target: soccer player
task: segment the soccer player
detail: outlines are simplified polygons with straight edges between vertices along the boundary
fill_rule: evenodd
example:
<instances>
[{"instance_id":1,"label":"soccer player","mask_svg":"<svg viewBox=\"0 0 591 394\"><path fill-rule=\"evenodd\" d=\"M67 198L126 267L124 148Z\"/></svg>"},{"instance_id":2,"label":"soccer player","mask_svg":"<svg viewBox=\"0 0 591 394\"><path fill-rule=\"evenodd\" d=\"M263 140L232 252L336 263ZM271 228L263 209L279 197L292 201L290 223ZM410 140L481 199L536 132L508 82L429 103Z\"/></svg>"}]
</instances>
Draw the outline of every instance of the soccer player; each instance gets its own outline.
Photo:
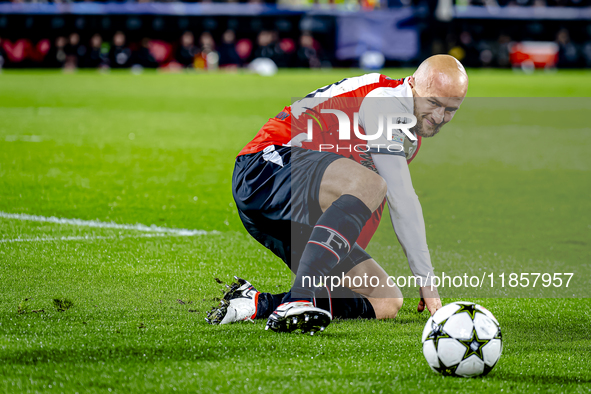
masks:
<instances>
[{"instance_id":1,"label":"soccer player","mask_svg":"<svg viewBox=\"0 0 591 394\"><path fill-rule=\"evenodd\" d=\"M267 317L266 329L289 332L299 330L312 334L325 328L333 318L394 318L402 305L402 295L379 264L364 250L375 232L387 200L394 230L406 256L411 270L420 285L419 313L426 308L433 314L442 305L436 289L430 286L433 275L421 206L412 185L408 166L419 150L422 138L435 136L454 116L468 91L468 77L461 63L451 56L439 55L425 59L412 76L396 80L377 73L346 79L319 89L289 106L265 124L255 137L237 156L233 176L233 194L243 225L254 238L284 261L296 276L290 292L278 294L258 292L248 281L239 278L229 289L220 303L207 314L211 325ZM363 277L378 277L379 282L369 285L352 279ZM341 278L343 282L334 287L334 278ZM351 119L352 133L346 123Z\"/></svg>"}]
</instances>

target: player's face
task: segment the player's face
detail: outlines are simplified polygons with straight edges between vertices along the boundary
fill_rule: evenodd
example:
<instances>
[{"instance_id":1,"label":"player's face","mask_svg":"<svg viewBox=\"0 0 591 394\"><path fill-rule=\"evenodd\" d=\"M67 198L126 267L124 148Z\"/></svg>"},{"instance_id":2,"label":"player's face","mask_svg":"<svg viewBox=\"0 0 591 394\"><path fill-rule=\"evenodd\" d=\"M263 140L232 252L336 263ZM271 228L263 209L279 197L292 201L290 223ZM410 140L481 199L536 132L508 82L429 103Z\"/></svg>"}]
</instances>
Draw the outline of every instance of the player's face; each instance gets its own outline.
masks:
<instances>
[{"instance_id":1,"label":"player's face","mask_svg":"<svg viewBox=\"0 0 591 394\"><path fill-rule=\"evenodd\" d=\"M415 97L414 102L414 114L417 119L417 125L411 130L423 137L432 137L438 133L445 124L451 121L464 98L452 97Z\"/></svg>"}]
</instances>

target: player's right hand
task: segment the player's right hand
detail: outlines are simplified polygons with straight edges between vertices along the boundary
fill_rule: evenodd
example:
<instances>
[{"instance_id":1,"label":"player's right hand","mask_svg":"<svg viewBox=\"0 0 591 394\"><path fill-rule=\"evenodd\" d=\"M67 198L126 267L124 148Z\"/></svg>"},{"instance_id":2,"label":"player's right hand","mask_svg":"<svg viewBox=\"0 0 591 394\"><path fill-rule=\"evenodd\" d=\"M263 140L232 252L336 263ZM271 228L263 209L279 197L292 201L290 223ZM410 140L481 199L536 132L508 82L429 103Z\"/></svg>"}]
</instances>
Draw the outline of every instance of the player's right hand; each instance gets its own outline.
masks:
<instances>
[{"instance_id":1,"label":"player's right hand","mask_svg":"<svg viewBox=\"0 0 591 394\"><path fill-rule=\"evenodd\" d=\"M436 287L426 286L420 288L420 299L417 310L420 313L424 312L425 306L429 311L432 316L436 311L442 307L441 301Z\"/></svg>"}]
</instances>

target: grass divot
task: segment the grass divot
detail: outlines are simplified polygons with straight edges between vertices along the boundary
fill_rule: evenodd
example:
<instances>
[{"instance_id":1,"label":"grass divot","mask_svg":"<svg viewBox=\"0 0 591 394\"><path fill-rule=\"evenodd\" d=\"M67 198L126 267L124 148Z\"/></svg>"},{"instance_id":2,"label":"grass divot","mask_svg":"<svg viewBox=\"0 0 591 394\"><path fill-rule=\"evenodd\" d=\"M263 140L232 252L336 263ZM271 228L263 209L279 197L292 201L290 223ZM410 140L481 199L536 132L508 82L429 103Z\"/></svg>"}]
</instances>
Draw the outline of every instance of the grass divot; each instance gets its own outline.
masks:
<instances>
[{"instance_id":1,"label":"grass divot","mask_svg":"<svg viewBox=\"0 0 591 394\"><path fill-rule=\"evenodd\" d=\"M56 298L53 299L53 304L56 309L58 312L62 312L66 311L74 306L74 303L70 300L66 298L62 299Z\"/></svg>"}]
</instances>

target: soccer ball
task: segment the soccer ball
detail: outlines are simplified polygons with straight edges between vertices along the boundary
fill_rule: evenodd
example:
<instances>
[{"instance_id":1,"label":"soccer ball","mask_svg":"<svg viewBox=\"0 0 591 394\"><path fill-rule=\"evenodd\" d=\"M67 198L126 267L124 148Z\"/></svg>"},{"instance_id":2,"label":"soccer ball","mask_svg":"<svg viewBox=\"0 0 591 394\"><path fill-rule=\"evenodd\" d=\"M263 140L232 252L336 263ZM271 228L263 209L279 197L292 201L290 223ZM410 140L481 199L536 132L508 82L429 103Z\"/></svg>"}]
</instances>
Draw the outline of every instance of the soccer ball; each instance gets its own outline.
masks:
<instances>
[{"instance_id":1,"label":"soccer ball","mask_svg":"<svg viewBox=\"0 0 591 394\"><path fill-rule=\"evenodd\" d=\"M469 302L454 302L439 309L426 323L422 336L423 353L430 367L436 372L446 375L466 377L472 377L489 374L498 361L502 352L502 345L501 330L498 322L491 312L480 305Z\"/></svg>"}]
</instances>

